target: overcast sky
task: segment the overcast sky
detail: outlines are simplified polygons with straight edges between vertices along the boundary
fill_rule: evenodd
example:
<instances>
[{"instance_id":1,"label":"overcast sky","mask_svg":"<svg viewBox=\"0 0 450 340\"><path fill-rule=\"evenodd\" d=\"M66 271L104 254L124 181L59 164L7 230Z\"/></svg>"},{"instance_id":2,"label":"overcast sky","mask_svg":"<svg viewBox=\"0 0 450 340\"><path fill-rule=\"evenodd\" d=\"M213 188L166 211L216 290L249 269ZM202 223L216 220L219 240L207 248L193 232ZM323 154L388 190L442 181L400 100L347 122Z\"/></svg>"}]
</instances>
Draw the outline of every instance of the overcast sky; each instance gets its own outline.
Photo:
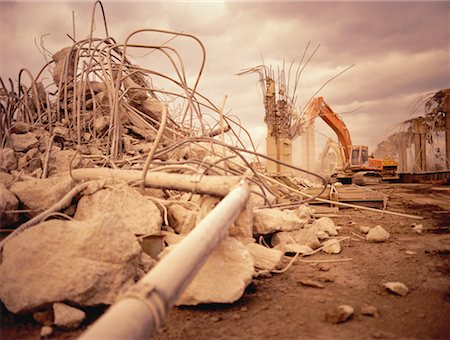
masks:
<instances>
[{"instance_id":1,"label":"overcast sky","mask_svg":"<svg viewBox=\"0 0 450 340\"><path fill-rule=\"evenodd\" d=\"M319 92L336 112L350 112L362 106L359 110L342 115L356 144L368 145L373 152L376 144L393 132L397 123L412 117L410 105L416 98L427 93L450 87L450 14L448 1L434 2L283 2L279 1L269 2L130 2L104 1L110 36L122 43L127 34L140 28L157 28L192 33L202 40L207 50L206 67L198 89L219 107L227 94L226 110L239 117L253 134L256 143L264 144L264 109L256 75L235 76L242 69L259 65L263 55L265 63L275 66L299 60L309 40L313 49L320 44L319 49L303 73L298 93L300 104L304 104L326 80L352 64L357 64ZM25 67L36 73L46 62L35 46L34 40L45 35L45 47L53 52L72 44L66 33L72 34L72 9L76 15L77 39L86 38L93 2L36 2L0 2L0 74L4 79L8 77L16 78L19 70ZM185 50L184 58L190 75L198 68L198 50L195 46ZM318 124L317 129L326 135L336 138L331 130ZM103 38L102 28L98 24L96 33ZM136 62L147 67L145 57ZM157 43L149 36L147 43ZM318 135L319 144L323 136Z\"/></svg>"}]
</instances>

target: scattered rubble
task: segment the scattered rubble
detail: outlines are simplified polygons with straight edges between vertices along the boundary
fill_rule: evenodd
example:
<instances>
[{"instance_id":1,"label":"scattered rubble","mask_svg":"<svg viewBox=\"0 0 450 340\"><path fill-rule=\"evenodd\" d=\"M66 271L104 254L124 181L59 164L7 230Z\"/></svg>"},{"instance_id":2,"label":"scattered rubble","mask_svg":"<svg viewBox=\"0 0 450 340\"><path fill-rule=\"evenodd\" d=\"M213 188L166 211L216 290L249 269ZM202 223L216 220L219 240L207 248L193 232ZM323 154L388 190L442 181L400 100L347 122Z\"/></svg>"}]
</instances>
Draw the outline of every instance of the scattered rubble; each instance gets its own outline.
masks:
<instances>
[{"instance_id":1,"label":"scattered rubble","mask_svg":"<svg viewBox=\"0 0 450 340\"><path fill-rule=\"evenodd\" d=\"M409 289L404 283L398 282L387 282L382 285L388 290L388 291L397 295L404 296L408 295Z\"/></svg>"},{"instance_id":2,"label":"scattered rubble","mask_svg":"<svg viewBox=\"0 0 450 340\"><path fill-rule=\"evenodd\" d=\"M261 235L270 234L278 231L283 232L297 230L303 227L307 222L307 218L300 219L295 211L287 210L282 211L275 209L262 209L254 212L254 229L257 234L263 234Z\"/></svg>"}]
</instances>

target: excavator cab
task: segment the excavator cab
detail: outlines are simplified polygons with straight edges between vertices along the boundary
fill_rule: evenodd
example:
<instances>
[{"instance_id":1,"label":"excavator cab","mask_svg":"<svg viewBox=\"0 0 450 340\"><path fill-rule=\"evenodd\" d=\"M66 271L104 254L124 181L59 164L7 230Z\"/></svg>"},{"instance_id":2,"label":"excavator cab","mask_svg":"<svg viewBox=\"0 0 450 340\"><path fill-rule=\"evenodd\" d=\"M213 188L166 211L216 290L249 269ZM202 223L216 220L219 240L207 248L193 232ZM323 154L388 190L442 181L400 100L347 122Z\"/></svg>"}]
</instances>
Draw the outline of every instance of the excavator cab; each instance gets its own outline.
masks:
<instances>
[{"instance_id":1,"label":"excavator cab","mask_svg":"<svg viewBox=\"0 0 450 340\"><path fill-rule=\"evenodd\" d=\"M350 148L351 160L350 158L351 164L349 165L353 168L354 167L361 167L367 164L369 159L368 152L368 147L366 146L351 145L349 148Z\"/></svg>"}]
</instances>

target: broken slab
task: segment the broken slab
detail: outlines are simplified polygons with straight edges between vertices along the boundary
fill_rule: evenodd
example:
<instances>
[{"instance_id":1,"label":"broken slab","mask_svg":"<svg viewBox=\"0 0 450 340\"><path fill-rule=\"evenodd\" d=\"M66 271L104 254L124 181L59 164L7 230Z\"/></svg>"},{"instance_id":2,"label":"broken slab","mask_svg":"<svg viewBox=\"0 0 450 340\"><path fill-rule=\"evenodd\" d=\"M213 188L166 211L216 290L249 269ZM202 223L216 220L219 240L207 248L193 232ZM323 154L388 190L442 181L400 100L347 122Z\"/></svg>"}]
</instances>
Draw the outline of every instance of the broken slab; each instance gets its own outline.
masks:
<instances>
[{"instance_id":1,"label":"broken slab","mask_svg":"<svg viewBox=\"0 0 450 340\"><path fill-rule=\"evenodd\" d=\"M40 179L28 180L14 183L9 190L17 196L17 197L24 206L25 209L34 210L27 215L34 216L47 209L59 201L73 188L74 184L72 180L69 176L60 176L44 179Z\"/></svg>"},{"instance_id":2,"label":"broken slab","mask_svg":"<svg viewBox=\"0 0 450 340\"><path fill-rule=\"evenodd\" d=\"M7 226L14 223L18 221L18 214L10 212L18 209L19 202L15 195L10 192L4 185L0 183L0 227Z\"/></svg>"},{"instance_id":3,"label":"broken slab","mask_svg":"<svg viewBox=\"0 0 450 340\"><path fill-rule=\"evenodd\" d=\"M282 211L277 209L261 209L254 212L254 222L253 226L254 228L254 232L261 235L273 233L279 231L288 231L297 230L303 227L307 223L307 219L300 219L297 215L295 211L287 210Z\"/></svg>"},{"instance_id":4,"label":"broken slab","mask_svg":"<svg viewBox=\"0 0 450 340\"><path fill-rule=\"evenodd\" d=\"M294 231L286 232L280 232L273 234L271 242L272 246L277 246L281 244L290 244L305 245L313 249L317 249L321 246L320 242L313 230L309 229L302 229Z\"/></svg>"},{"instance_id":5,"label":"broken slab","mask_svg":"<svg viewBox=\"0 0 450 340\"><path fill-rule=\"evenodd\" d=\"M115 223L122 225L135 235L143 235L155 233L161 231L162 219L159 209L154 203L143 196L137 190L126 185L120 185L113 188L109 188L100 190L90 195L86 195L81 198L78 204L74 219L81 221L90 219L92 216L103 215L112 216Z\"/></svg>"},{"instance_id":6,"label":"broken slab","mask_svg":"<svg viewBox=\"0 0 450 340\"><path fill-rule=\"evenodd\" d=\"M252 257L254 262L254 266L259 269L267 270L271 271L279 268L283 257L283 252L279 250L275 249L268 248L259 244L255 243L246 244L246 248L250 253Z\"/></svg>"},{"instance_id":7,"label":"broken slab","mask_svg":"<svg viewBox=\"0 0 450 340\"><path fill-rule=\"evenodd\" d=\"M77 329L84 320L86 316L85 312L76 308L69 306L63 303L53 303L54 320L54 324L59 327L70 329Z\"/></svg>"},{"instance_id":8,"label":"broken slab","mask_svg":"<svg viewBox=\"0 0 450 340\"><path fill-rule=\"evenodd\" d=\"M141 247L132 233L113 216L102 216L84 221L49 220L28 229L11 239L3 247L3 261L0 266L0 298L8 310L14 313L27 312L55 302L63 301L81 306L90 306L113 303L119 291L125 286L133 282L141 255Z\"/></svg>"},{"instance_id":9,"label":"broken slab","mask_svg":"<svg viewBox=\"0 0 450 340\"><path fill-rule=\"evenodd\" d=\"M366 238L368 241L375 242L382 242L387 240L388 238L389 240L390 235L381 225L377 225L377 226L369 230L369 231L366 236Z\"/></svg>"},{"instance_id":10,"label":"broken slab","mask_svg":"<svg viewBox=\"0 0 450 340\"><path fill-rule=\"evenodd\" d=\"M32 132L27 132L29 133L21 134L12 134L10 135L12 147L16 152L25 152L32 148L36 148L39 147L39 141L36 137L36 134Z\"/></svg>"},{"instance_id":11,"label":"broken slab","mask_svg":"<svg viewBox=\"0 0 450 340\"><path fill-rule=\"evenodd\" d=\"M243 294L247 286L252 280L254 272L254 263L251 255L245 246L235 239L228 237L219 244L184 292L175 305L194 305L210 303L232 303L238 300Z\"/></svg>"}]
</instances>

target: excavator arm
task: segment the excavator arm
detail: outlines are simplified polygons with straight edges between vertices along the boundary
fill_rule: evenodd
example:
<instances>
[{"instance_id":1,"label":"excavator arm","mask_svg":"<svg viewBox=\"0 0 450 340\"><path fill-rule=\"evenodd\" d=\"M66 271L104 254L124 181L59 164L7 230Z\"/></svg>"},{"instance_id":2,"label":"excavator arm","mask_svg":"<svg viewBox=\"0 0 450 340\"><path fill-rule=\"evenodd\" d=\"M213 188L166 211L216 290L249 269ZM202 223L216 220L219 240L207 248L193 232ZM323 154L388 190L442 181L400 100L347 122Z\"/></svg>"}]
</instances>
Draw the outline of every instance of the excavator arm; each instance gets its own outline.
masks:
<instances>
[{"instance_id":1,"label":"excavator arm","mask_svg":"<svg viewBox=\"0 0 450 340\"><path fill-rule=\"evenodd\" d=\"M308 120L313 120L317 116L321 117L333 130L336 134L341 145L342 145L345 158L345 163L349 165L351 155L350 155L352 143L350 134L345 124L341 118L336 114L324 100L323 97L317 97L312 100L305 111L308 116Z\"/></svg>"}]
</instances>

